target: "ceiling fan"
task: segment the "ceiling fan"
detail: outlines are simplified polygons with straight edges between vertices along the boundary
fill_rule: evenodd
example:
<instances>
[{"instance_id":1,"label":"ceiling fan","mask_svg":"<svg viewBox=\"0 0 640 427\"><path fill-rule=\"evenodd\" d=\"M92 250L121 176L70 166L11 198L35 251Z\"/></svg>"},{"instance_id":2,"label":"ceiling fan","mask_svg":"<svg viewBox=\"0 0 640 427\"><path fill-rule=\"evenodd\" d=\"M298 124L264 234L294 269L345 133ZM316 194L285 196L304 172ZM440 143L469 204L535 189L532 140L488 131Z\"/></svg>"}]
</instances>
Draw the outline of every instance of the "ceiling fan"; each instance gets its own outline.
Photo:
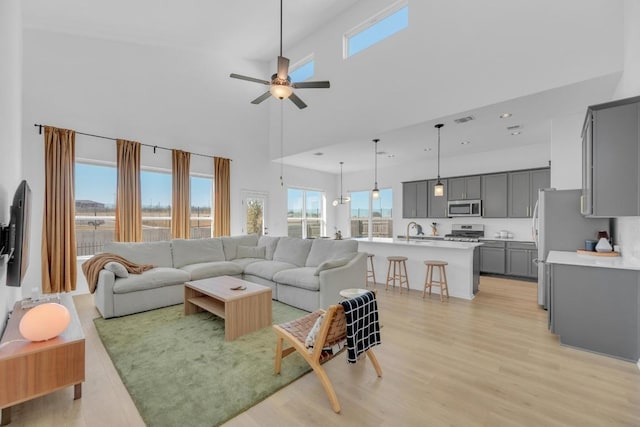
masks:
<instances>
[{"instance_id":1,"label":"ceiling fan","mask_svg":"<svg viewBox=\"0 0 640 427\"><path fill-rule=\"evenodd\" d=\"M256 98L250 103L259 104L271 96L271 95L281 100L289 98L298 108L302 109L308 106L294 93L293 89L320 88L330 88L330 81L324 81L291 82L289 74L289 59L282 55L282 0L280 0L280 54L277 59L277 73L272 75L270 81L241 75L233 73L229 77L262 84L270 87L268 91Z\"/></svg>"}]
</instances>

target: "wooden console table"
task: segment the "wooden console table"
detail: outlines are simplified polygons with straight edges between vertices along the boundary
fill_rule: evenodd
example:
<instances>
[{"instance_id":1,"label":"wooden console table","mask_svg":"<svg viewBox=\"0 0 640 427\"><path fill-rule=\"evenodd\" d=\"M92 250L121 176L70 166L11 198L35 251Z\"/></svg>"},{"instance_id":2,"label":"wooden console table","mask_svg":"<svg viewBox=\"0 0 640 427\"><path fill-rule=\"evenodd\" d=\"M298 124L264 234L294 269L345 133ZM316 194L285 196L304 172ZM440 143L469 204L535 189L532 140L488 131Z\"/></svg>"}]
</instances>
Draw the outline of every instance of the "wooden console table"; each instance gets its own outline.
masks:
<instances>
[{"instance_id":1,"label":"wooden console table","mask_svg":"<svg viewBox=\"0 0 640 427\"><path fill-rule=\"evenodd\" d=\"M80 399L82 383L85 379L85 340L81 325L71 295L61 295L60 303L68 308L71 315L71 322L67 328L59 337L43 342L26 342L19 332L19 323L23 316L29 309L23 309L20 302L16 303L0 343L18 340L0 348L0 392L1 426L11 422L11 406L69 386L74 386L74 399Z\"/></svg>"}]
</instances>

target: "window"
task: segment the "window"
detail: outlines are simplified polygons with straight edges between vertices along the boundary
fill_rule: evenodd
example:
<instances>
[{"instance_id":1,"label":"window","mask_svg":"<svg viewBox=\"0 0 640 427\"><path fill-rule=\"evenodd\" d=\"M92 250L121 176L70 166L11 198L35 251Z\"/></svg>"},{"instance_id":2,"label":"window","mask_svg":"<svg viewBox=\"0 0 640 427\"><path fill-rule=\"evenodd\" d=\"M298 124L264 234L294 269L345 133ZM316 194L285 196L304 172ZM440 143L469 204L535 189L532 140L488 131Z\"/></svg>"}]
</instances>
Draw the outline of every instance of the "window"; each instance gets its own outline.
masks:
<instances>
[{"instance_id":1,"label":"window","mask_svg":"<svg viewBox=\"0 0 640 427\"><path fill-rule=\"evenodd\" d=\"M190 198L191 204L190 239L209 238L213 236L213 222L212 211L213 189L213 178L211 177L190 175Z\"/></svg>"},{"instance_id":2,"label":"window","mask_svg":"<svg viewBox=\"0 0 640 427\"><path fill-rule=\"evenodd\" d=\"M345 34L343 39L344 49L343 55L346 59L375 44L408 27L408 7L407 0L401 0Z\"/></svg>"},{"instance_id":3,"label":"window","mask_svg":"<svg viewBox=\"0 0 640 427\"><path fill-rule=\"evenodd\" d=\"M292 82L301 82L310 79L314 74L314 62L313 57L314 56L310 55L292 66L290 71L289 76Z\"/></svg>"},{"instance_id":4,"label":"window","mask_svg":"<svg viewBox=\"0 0 640 427\"><path fill-rule=\"evenodd\" d=\"M142 211L142 242L149 242L167 240L171 240L171 214L172 192L172 177L169 172L165 172L146 170L142 170L140 175L141 187Z\"/></svg>"},{"instance_id":5,"label":"window","mask_svg":"<svg viewBox=\"0 0 640 427\"><path fill-rule=\"evenodd\" d=\"M375 200L370 197L370 191L362 191L350 193L351 199L350 205L351 215L350 219L351 233L351 237L362 237L366 238L375 237L393 237L392 200L392 189L380 189L380 195L379 199Z\"/></svg>"},{"instance_id":6,"label":"window","mask_svg":"<svg viewBox=\"0 0 640 427\"><path fill-rule=\"evenodd\" d=\"M323 192L289 188L288 193L288 237L313 238L321 237L325 235L325 224L324 220L325 200L325 196Z\"/></svg>"},{"instance_id":7,"label":"window","mask_svg":"<svg viewBox=\"0 0 640 427\"><path fill-rule=\"evenodd\" d=\"M115 234L115 203L117 183L117 175L115 166L75 162L75 205L76 213L75 218L76 234L77 256L92 255L102 250L105 243L113 242Z\"/></svg>"}]
</instances>

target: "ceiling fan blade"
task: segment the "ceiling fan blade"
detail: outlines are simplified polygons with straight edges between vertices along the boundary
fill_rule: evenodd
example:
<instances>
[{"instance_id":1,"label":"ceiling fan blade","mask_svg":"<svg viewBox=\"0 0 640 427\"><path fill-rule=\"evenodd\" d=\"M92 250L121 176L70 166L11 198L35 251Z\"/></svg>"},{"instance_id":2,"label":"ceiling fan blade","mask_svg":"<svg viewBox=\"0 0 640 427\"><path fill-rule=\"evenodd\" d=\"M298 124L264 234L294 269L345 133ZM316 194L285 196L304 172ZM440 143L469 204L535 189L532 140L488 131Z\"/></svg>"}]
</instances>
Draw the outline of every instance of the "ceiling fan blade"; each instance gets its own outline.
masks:
<instances>
[{"instance_id":1,"label":"ceiling fan blade","mask_svg":"<svg viewBox=\"0 0 640 427\"><path fill-rule=\"evenodd\" d=\"M283 80L287 80L288 76L289 64L289 59L285 57L281 56L278 56L278 69L277 74L278 78L282 79Z\"/></svg>"},{"instance_id":2,"label":"ceiling fan blade","mask_svg":"<svg viewBox=\"0 0 640 427\"><path fill-rule=\"evenodd\" d=\"M249 81L262 84L269 85L272 83L266 80L254 78L237 74L231 72L230 77L233 78Z\"/></svg>"},{"instance_id":3,"label":"ceiling fan blade","mask_svg":"<svg viewBox=\"0 0 640 427\"><path fill-rule=\"evenodd\" d=\"M303 82L293 83L290 87L302 89L303 88L330 88L330 82L328 81L306 81L308 82Z\"/></svg>"},{"instance_id":4,"label":"ceiling fan blade","mask_svg":"<svg viewBox=\"0 0 640 427\"><path fill-rule=\"evenodd\" d=\"M303 109L307 107L307 105L294 93L292 93L289 97L289 98L299 109Z\"/></svg>"},{"instance_id":5,"label":"ceiling fan blade","mask_svg":"<svg viewBox=\"0 0 640 427\"><path fill-rule=\"evenodd\" d=\"M267 91L252 101L250 102L253 104L258 104L262 102L271 96L271 95L270 91Z\"/></svg>"}]
</instances>

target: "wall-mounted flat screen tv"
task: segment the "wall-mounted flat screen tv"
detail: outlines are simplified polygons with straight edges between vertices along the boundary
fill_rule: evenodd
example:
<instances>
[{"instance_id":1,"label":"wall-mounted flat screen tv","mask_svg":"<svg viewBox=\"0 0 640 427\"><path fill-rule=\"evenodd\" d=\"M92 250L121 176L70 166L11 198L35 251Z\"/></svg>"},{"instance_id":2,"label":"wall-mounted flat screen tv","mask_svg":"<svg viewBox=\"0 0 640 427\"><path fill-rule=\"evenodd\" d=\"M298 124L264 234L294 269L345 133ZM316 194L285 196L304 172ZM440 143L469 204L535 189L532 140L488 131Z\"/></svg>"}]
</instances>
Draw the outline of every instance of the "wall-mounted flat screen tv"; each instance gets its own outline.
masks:
<instances>
[{"instance_id":1,"label":"wall-mounted flat screen tv","mask_svg":"<svg viewBox=\"0 0 640 427\"><path fill-rule=\"evenodd\" d=\"M9 256L7 267L7 271L6 282L7 286L21 286L25 274L29 263L30 216L31 214L31 191L29 186L24 179L19 185L14 196L10 214L10 222L4 233L5 237L5 251Z\"/></svg>"}]
</instances>

